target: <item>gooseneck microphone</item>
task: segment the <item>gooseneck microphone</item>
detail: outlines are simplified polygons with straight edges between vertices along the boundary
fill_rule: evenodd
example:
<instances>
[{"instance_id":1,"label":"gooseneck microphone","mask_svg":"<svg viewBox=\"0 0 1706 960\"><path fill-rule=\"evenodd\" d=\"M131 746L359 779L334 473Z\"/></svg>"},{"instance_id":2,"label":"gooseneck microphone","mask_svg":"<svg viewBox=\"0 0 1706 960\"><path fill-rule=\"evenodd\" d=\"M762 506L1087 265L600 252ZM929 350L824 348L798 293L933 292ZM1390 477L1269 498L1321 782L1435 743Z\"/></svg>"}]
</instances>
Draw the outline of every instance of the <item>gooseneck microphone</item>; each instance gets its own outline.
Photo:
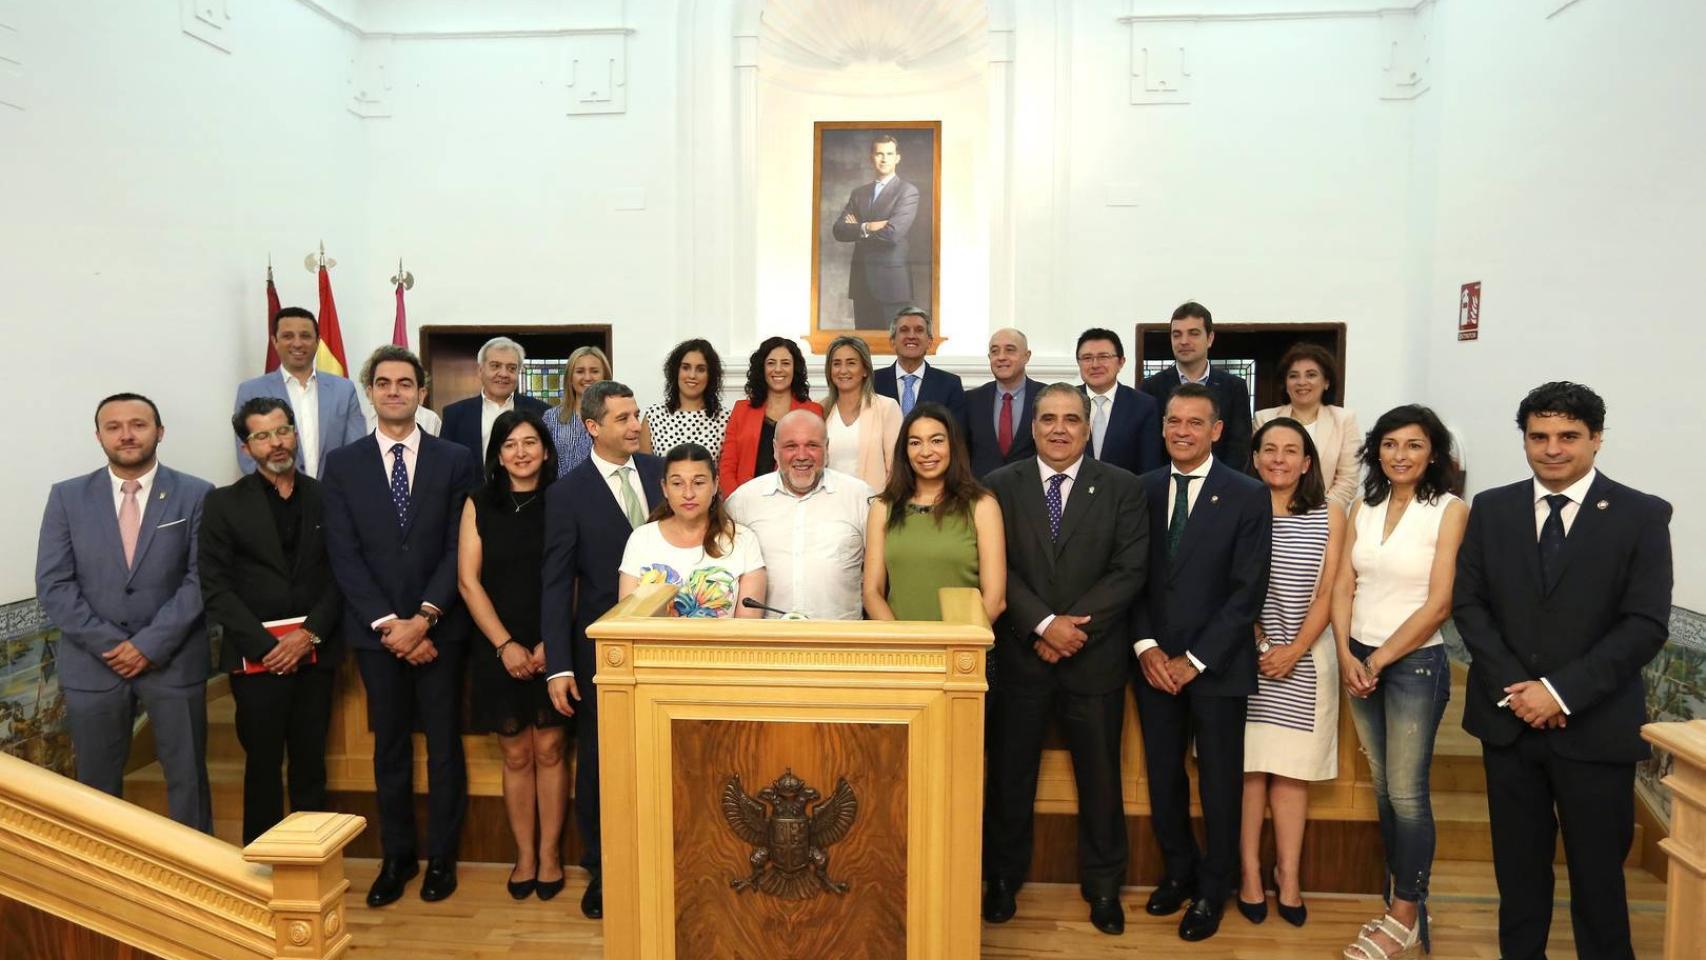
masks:
<instances>
[{"instance_id":1,"label":"gooseneck microphone","mask_svg":"<svg viewBox=\"0 0 1706 960\"><path fill-rule=\"evenodd\" d=\"M768 606L751 597L744 597L741 602L743 608L756 609L775 614L784 619L802 620L807 618L803 615Z\"/></svg>"}]
</instances>

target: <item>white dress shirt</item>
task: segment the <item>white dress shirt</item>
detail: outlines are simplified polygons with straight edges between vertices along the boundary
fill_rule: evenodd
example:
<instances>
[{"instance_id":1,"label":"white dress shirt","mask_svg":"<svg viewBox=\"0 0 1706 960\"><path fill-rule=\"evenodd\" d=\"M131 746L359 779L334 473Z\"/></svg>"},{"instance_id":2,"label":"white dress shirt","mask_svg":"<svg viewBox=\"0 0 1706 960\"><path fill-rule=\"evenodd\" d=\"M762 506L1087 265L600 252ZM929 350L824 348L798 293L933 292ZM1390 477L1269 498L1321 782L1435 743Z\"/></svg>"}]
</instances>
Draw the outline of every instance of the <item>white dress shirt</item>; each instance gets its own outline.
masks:
<instances>
[{"instance_id":1,"label":"white dress shirt","mask_svg":"<svg viewBox=\"0 0 1706 960\"><path fill-rule=\"evenodd\" d=\"M623 503L620 485L623 481L621 471L624 466L629 468L625 479L637 497L642 509L646 508L647 500L639 476L639 472L631 458L620 464L611 462L600 456L595 447L589 455L589 459L602 477L620 509ZM573 669L556 672L547 676L547 681L561 677L575 677ZM610 559L612 563L619 564L621 560L620 555ZM582 695L595 695L591 690Z\"/></svg>"},{"instance_id":2,"label":"white dress shirt","mask_svg":"<svg viewBox=\"0 0 1706 960\"><path fill-rule=\"evenodd\" d=\"M1187 517L1192 512L1199 498L1199 494L1214 463L1214 459L1211 454L1197 467L1189 471L1182 472L1184 476L1197 478L1187 485ZM1173 478L1181 473L1175 464L1169 463L1167 504L1165 516L1171 520L1176 504L1177 492L1177 481ZM1134 645L1135 653L1140 656L1149 649L1160 646L1154 638L1145 638L1137 641ZM1187 649L1185 656L1200 673L1207 672L1206 665Z\"/></svg>"},{"instance_id":3,"label":"white dress shirt","mask_svg":"<svg viewBox=\"0 0 1706 960\"><path fill-rule=\"evenodd\" d=\"M1590 469L1587 474L1560 493L1570 499L1559 511L1565 535L1569 534L1575 519L1597 475L1597 469ZM1532 480L1537 544L1545 522L1550 517L1551 509L1545 498L1553 493L1537 477ZM1571 711L1548 679L1543 677L1539 680L1557 702L1565 715L1571 715ZM1510 698L1506 697L1499 705L1507 706Z\"/></svg>"},{"instance_id":4,"label":"white dress shirt","mask_svg":"<svg viewBox=\"0 0 1706 960\"><path fill-rule=\"evenodd\" d=\"M319 465L320 440L318 425L318 394L317 371L312 366L305 384L281 366L280 371L294 416L297 438L297 467L305 474L316 477Z\"/></svg>"},{"instance_id":5,"label":"white dress shirt","mask_svg":"<svg viewBox=\"0 0 1706 960\"><path fill-rule=\"evenodd\" d=\"M146 512L148 498L158 471L158 461L151 468L137 480L140 486L136 494L139 511L139 517ZM112 487L115 515L121 510L124 498L122 486L126 481L114 474L109 466L109 477Z\"/></svg>"},{"instance_id":6,"label":"white dress shirt","mask_svg":"<svg viewBox=\"0 0 1706 960\"><path fill-rule=\"evenodd\" d=\"M1051 478L1058 474L1068 477L1060 486L1061 507L1063 516L1084 457L1081 457L1063 470L1057 471L1039 457L1036 460L1042 482L1042 491L1046 502L1046 498ZM1041 637L1057 615L1051 613L1034 627L1034 633Z\"/></svg>"},{"instance_id":7,"label":"white dress shirt","mask_svg":"<svg viewBox=\"0 0 1706 960\"><path fill-rule=\"evenodd\" d=\"M493 401L482 392L481 397L481 441L480 448L483 461L484 453L488 448L493 424L502 413L515 409L515 394L513 393L501 404Z\"/></svg>"},{"instance_id":8,"label":"white dress shirt","mask_svg":"<svg viewBox=\"0 0 1706 960\"><path fill-rule=\"evenodd\" d=\"M1207 385L1212 371L1212 366L1205 363L1205 366L1201 377L1194 379L1186 374L1181 365L1176 363L1175 366L1182 384L1190 384Z\"/></svg>"},{"instance_id":9,"label":"white dress shirt","mask_svg":"<svg viewBox=\"0 0 1706 960\"><path fill-rule=\"evenodd\" d=\"M861 620L862 616L862 569L865 552L865 527L873 490L857 477L828 468L816 488L801 497L788 490L779 471L763 475L739 487L726 501L730 517L756 533L768 574L768 605L789 612L798 612L811 619Z\"/></svg>"}]
</instances>

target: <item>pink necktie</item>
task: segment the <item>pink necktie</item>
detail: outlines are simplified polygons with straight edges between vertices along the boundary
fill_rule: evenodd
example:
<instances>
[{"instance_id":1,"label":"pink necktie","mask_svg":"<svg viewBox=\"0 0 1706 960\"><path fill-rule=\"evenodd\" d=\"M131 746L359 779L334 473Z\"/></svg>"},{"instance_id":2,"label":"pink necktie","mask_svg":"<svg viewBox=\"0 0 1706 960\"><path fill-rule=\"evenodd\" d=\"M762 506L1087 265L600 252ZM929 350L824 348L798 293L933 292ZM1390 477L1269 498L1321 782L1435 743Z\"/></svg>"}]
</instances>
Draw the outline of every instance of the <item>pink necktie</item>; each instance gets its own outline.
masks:
<instances>
[{"instance_id":1,"label":"pink necktie","mask_svg":"<svg viewBox=\"0 0 1706 960\"><path fill-rule=\"evenodd\" d=\"M141 513L136 494L142 486L135 480L125 480L121 485L121 491L124 496L118 514L119 529L127 568L132 565L141 525Z\"/></svg>"}]
</instances>

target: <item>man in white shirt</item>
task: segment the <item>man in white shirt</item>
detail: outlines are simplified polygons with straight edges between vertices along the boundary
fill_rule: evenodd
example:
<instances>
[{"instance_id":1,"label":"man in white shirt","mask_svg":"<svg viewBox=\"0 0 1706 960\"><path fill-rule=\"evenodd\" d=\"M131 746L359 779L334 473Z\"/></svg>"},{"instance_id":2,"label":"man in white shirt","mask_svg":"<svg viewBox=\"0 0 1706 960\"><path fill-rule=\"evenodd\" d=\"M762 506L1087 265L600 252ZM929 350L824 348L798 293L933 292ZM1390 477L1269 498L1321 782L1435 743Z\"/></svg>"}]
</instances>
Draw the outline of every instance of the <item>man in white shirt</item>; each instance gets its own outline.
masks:
<instances>
[{"instance_id":1,"label":"man in white shirt","mask_svg":"<svg viewBox=\"0 0 1706 960\"><path fill-rule=\"evenodd\" d=\"M450 404L444 409L441 436L445 439L460 443L474 454L477 463L485 464L492 423L504 412L516 409L531 411L542 417L550 406L537 399L517 392L525 362L525 349L515 340L502 336L489 339L476 354L481 390L479 394Z\"/></svg>"},{"instance_id":2,"label":"man in white shirt","mask_svg":"<svg viewBox=\"0 0 1706 960\"><path fill-rule=\"evenodd\" d=\"M371 432L353 383L343 376L315 369L320 343L315 315L300 307L281 308L273 322L273 344L282 362L279 369L242 382L238 388L233 412L249 400L265 396L284 400L291 406L297 429L298 465L305 474L319 478L326 454ZM240 440L236 446L238 467L245 476L256 467Z\"/></svg>"},{"instance_id":3,"label":"man in white shirt","mask_svg":"<svg viewBox=\"0 0 1706 960\"><path fill-rule=\"evenodd\" d=\"M859 478L824 468L828 441L824 418L805 409L790 412L776 424L774 446L778 470L742 485L727 501L728 511L735 521L752 529L758 538L768 573L768 606L814 619L859 620L862 616L861 590L866 521L873 490Z\"/></svg>"}]
</instances>

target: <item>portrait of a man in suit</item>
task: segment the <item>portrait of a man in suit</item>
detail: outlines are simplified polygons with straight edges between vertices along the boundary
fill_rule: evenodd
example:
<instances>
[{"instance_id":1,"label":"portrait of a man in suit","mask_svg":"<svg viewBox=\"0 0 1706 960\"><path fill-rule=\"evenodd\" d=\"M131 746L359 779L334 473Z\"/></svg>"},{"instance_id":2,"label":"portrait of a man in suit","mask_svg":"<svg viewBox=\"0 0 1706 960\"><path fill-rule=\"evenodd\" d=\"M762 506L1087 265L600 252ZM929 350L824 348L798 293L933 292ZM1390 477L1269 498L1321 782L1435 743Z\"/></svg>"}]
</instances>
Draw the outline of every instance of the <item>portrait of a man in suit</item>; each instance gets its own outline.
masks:
<instances>
[{"instance_id":1,"label":"portrait of a man in suit","mask_svg":"<svg viewBox=\"0 0 1706 960\"><path fill-rule=\"evenodd\" d=\"M817 195L814 263L817 274L814 309L817 330L885 330L898 311L912 304L932 308L935 296L936 143L939 125L934 122L884 125L826 122L817 124Z\"/></svg>"}]
</instances>

